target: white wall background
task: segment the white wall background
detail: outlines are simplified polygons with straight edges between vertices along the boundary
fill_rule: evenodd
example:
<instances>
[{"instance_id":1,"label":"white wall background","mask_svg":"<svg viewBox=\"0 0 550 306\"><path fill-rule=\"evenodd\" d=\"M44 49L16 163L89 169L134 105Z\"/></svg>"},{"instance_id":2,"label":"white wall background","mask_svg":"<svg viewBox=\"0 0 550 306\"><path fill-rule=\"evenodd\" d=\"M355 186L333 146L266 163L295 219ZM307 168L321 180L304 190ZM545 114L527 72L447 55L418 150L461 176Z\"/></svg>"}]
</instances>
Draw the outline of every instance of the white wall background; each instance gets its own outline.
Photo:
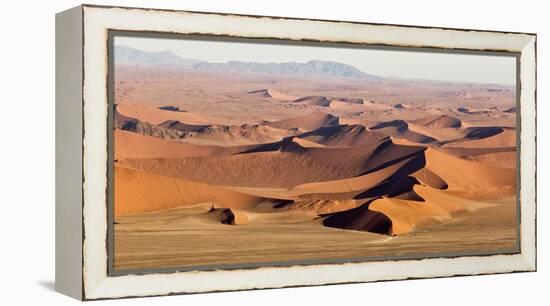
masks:
<instances>
[{"instance_id":1,"label":"white wall background","mask_svg":"<svg viewBox=\"0 0 550 306\"><path fill-rule=\"evenodd\" d=\"M550 53L550 24L545 1L481 1L477 0L431 1L356 0L318 1L279 0L275 1L211 1L207 0L119 1L89 1L95 4L117 5L310 18L509 31L537 32L538 36L538 222L538 272L534 273L407 281L209 294L94 302L103 305L306 305L342 305L350 303L372 305L529 305L548 305L550 276L550 251L548 245L549 216L549 162L544 159L550 154L549 135L540 131L550 129L550 122L546 116L550 110L546 104ZM80 4L78 0L34 1L3 1L0 11L1 38L0 53L0 229L0 305L76 305L76 301L54 292L54 70L54 14Z\"/></svg>"}]
</instances>

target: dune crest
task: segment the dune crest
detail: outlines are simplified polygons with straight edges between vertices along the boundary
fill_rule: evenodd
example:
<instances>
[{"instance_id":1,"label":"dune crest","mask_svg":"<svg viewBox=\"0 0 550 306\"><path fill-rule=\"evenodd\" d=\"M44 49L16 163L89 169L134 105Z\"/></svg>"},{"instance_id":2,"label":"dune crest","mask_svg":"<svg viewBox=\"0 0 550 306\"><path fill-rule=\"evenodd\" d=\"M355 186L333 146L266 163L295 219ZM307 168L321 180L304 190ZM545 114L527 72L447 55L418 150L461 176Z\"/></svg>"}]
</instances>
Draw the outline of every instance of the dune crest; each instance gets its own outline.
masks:
<instances>
[{"instance_id":1,"label":"dune crest","mask_svg":"<svg viewBox=\"0 0 550 306\"><path fill-rule=\"evenodd\" d=\"M280 92L276 90L267 88L269 89L264 89L249 91L248 94L257 94L261 96L261 97L272 98L277 100L286 101L292 101L298 99L298 97Z\"/></svg>"},{"instance_id":2,"label":"dune crest","mask_svg":"<svg viewBox=\"0 0 550 306\"><path fill-rule=\"evenodd\" d=\"M337 126L339 119L333 115L322 112L313 112L302 116L294 117L284 120L273 122L266 123L267 125L275 128L287 130L296 129L301 129L307 131L318 129L324 127Z\"/></svg>"}]
</instances>

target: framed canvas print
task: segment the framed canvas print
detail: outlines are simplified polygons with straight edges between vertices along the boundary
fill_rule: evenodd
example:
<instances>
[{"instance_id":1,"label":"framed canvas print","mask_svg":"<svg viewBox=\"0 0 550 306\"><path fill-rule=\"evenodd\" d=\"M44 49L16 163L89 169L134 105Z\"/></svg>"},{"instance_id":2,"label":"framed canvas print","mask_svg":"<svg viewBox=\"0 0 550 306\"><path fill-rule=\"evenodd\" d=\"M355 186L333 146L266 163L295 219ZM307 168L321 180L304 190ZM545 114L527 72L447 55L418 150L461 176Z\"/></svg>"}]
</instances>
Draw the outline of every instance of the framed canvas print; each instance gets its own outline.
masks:
<instances>
[{"instance_id":1,"label":"framed canvas print","mask_svg":"<svg viewBox=\"0 0 550 306\"><path fill-rule=\"evenodd\" d=\"M56 290L82 300L193 293L516 272L536 270L536 58L536 36L532 34L207 13L83 5L56 15Z\"/></svg>"}]
</instances>

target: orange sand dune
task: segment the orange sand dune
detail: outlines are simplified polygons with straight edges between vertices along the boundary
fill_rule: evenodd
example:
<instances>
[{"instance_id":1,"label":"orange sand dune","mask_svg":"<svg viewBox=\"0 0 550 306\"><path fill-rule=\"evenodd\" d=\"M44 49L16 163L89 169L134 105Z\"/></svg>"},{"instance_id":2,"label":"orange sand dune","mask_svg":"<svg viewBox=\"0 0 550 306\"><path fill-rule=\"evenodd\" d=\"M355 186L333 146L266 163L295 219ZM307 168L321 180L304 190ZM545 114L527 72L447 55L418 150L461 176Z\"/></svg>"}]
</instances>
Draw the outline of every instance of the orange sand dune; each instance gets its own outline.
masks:
<instances>
[{"instance_id":1,"label":"orange sand dune","mask_svg":"<svg viewBox=\"0 0 550 306\"><path fill-rule=\"evenodd\" d=\"M312 141L297 137L293 137L292 140L294 142L298 144L302 147L307 148L321 148L326 147L325 145Z\"/></svg>"},{"instance_id":2,"label":"orange sand dune","mask_svg":"<svg viewBox=\"0 0 550 306\"><path fill-rule=\"evenodd\" d=\"M290 201L285 205L275 205L273 209L275 211L287 211L296 212L294 211L302 212L308 214L312 214L314 218L320 215L350 210L362 205L367 201L362 200L342 199L299 199L301 200Z\"/></svg>"},{"instance_id":3,"label":"orange sand dune","mask_svg":"<svg viewBox=\"0 0 550 306\"><path fill-rule=\"evenodd\" d=\"M461 122L463 126L459 128L451 127L433 127L412 123L408 123L409 130L413 132L431 137L442 143L447 143L469 141L481 139L493 136L503 131L503 129L498 127L464 127L467 123Z\"/></svg>"},{"instance_id":4,"label":"orange sand dune","mask_svg":"<svg viewBox=\"0 0 550 306\"><path fill-rule=\"evenodd\" d=\"M446 144L442 147L455 148L459 147L464 148L485 148L508 147L516 147L516 133L515 129L504 129L502 132L492 136L480 139L474 140L470 140L458 141Z\"/></svg>"},{"instance_id":5,"label":"orange sand dune","mask_svg":"<svg viewBox=\"0 0 550 306\"><path fill-rule=\"evenodd\" d=\"M181 140L182 141L188 143L206 145L234 146L243 145L263 144L277 142L286 137L295 135L299 132L291 130L284 130L264 125L252 125L245 124L237 126L211 126L185 135Z\"/></svg>"},{"instance_id":6,"label":"orange sand dune","mask_svg":"<svg viewBox=\"0 0 550 306\"><path fill-rule=\"evenodd\" d=\"M307 97L302 97L295 100L293 102L299 103L304 105L319 106L328 106L331 104L331 100L326 97L322 96L305 96Z\"/></svg>"},{"instance_id":7,"label":"orange sand dune","mask_svg":"<svg viewBox=\"0 0 550 306\"><path fill-rule=\"evenodd\" d=\"M370 130L369 126L370 127L375 125L379 122L372 121L361 117L340 117L338 122L342 125L360 125L364 126Z\"/></svg>"},{"instance_id":8,"label":"orange sand dune","mask_svg":"<svg viewBox=\"0 0 550 306\"><path fill-rule=\"evenodd\" d=\"M371 210L382 213L391 220L391 234L396 235L402 235L411 232L417 227L436 222L449 221L452 217L452 213L467 211L473 211L491 206L491 204L464 199L450 195L444 191L438 191L429 187L418 185L414 185L414 191L426 200L423 202L411 201L392 198L377 199L367 207Z\"/></svg>"},{"instance_id":9,"label":"orange sand dune","mask_svg":"<svg viewBox=\"0 0 550 306\"><path fill-rule=\"evenodd\" d=\"M360 98L350 98L340 97L336 97L331 100L336 101L351 104L360 104L358 105L365 104L365 103L364 99Z\"/></svg>"},{"instance_id":10,"label":"orange sand dune","mask_svg":"<svg viewBox=\"0 0 550 306\"><path fill-rule=\"evenodd\" d=\"M338 126L321 128L298 136L299 138L318 143L327 146L348 146L371 145L375 145L383 141L388 140L388 136L381 133L373 132L368 130L362 125L343 125Z\"/></svg>"},{"instance_id":11,"label":"orange sand dune","mask_svg":"<svg viewBox=\"0 0 550 306\"><path fill-rule=\"evenodd\" d=\"M364 175L342 179L320 182L307 183L296 186L292 188L264 188L242 187L224 187L236 191L260 197L278 199L301 201L326 198L327 199L350 199L360 193L375 187L381 184L394 176L405 176L415 171L424 166L425 161L421 152L410 157L401 159L398 156L394 162L377 170Z\"/></svg>"},{"instance_id":12,"label":"orange sand dune","mask_svg":"<svg viewBox=\"0 0 550 306\"><path fill-rule=\"evenodd\" d=\"M506 186L515 186L515 171L512 169L507 169L488 166L480 163L469 161L443 153L434 149L428 149L425 151L427 163L425 167L438 176L449 185L449 190L462 190L488 192L495 190L499 187Z\"/></svg>"},{"instance_id":13,"label":"orange sand dune","mask_svg":"<svg viewBox=\"0 0 550 306\"><path fill-rule=\"evenodd\" d=\"M448 184L440 177L427 168L423 168L410 175L419 180L419 182L430 187L437 189L446 189L448 188Z\"/></svg>"},{"instance_id":14,"label":"orange sand dune","mask_svg":"<svg viewBox=\"0 0 550 306\"><path fill-rule=\"evenodd\" d=\"M267 123L267 125L275 128L287 130L295 129L310 130L314 130L322 127L337 126L338 124L338 117L333 116L329 114L321 112L315 112L305 115L291 118L284 120L273 122Z\"/></svg>"},{"instance_id":15,"label":"orange sand dune","mask_svg":"<svg viewBox=\"0 0 550 306\"><path fill-rule=\"evenodd\" d=\"M136 133L115 129L114 133L115 159L138 158L179 158L205 156L217 156L230 155L251 150L259 146L258 145L240 146L226 146L198 145L178 142L152 137L148 137Z\"/></svg>"},{"instance_id":16,"label":"orange sand dune","mask_svg":"<svg viewBox=\"0 0 550 306\"><path fill-rule=\"evenodd\" d=\"M432 128L457 128L462 126L462 122L458 119L454 117L446 115L438 115L434 116L431 116L420 119L409 121L412 123Z\"/></svg>"},{"instance_id":17,"label":"orange sand dune","mask_svg":"<svg viewBox=\"0 0 550 306\"><path fill-rule=\"evenodd\" d=\"M499 147L493 148L489 147L473 148L460 148L462 147L450 148L445 146L443 147L439 147L437 150L444 153L463 158L468 158L474 156L488 154L496 153L513 152L517 151L515 147Z\"/></svg>"},{"instance_id":18,"label":"orange sand dune","mask_svg":"<svg viewBox=\"0 0 550 306\"><path fill-rule=\"evenodd\" d=\"M496 114L498 110L494 109L485 109L466 107L460 107L456 109L455 112L471 115L485 114L488 115L494 115Z\"/></svg>"},{"instance_id":19,"label":"orange sand dune","mask_svg":"<svg viewBox=\"0 0 550 306\"><path fill-rule=\"evenodd\" d=\"M305 148L294 142L289 141L284 143L277 151L269 151L223 156L170 159L129 159L122 161L133 167L156 173L217 185L256 187L289 188L306 183L343 179L360 175L377 170L396 159L410 156L424 149L417 147L395 145L388 141L377 146L361 146L350 148Z\"/></svg>"},{"instance_id":20,"label":"orange sand dune","mask_svg":"<svg viewBox=\"0 0 550 306\"><path fill-rule=\"evenodd\" d=\"M189 125L206 125L223 122L223 120L207 115L203 114L190 113L185 111L177 111L165 110L142 104L130 102L124 102L126 103L121 103L116 106L118 112L125 116L138 119L138 120L153 124L159 124L171 120L176 120Z\"/></svg>"},{"instance_id":21,"label":"orange sand dune","mask_svg":"<svg viewBox=\"0 0 550 306\"><path fill-rule=\"evenodd\" d=\"M262 97L272 98L277 100L288 101L292 101L298 99L299 97L283 93L279 91L272 89L259 89L261 90L256 90L248 92L248 94L257 94L261 96Z\"/></svg>"},{"instance_id":22,"label":"orange sand dune","mask_svg":"<svg viewBox=\"0 0 550 306\"><path fill-rule=\"evenodd\" d=\"M509 151L507 152L489 153L476 155L472 156L468 156L467 159L473 161L481 163L488 166L504 168L512 169L516 169L517 165L517 153L514 151Z\"/></svg>"},{"instance_id":23,"label":"orange sand dune","mask_svg":"<svg viewBox=\"0 0 550 306\"><path fill-rule=\"evenodd\" d=\"M400 110L407 110L412 109L412 106L406 104L400 103L396 104L395 103L392 107L395 109Z\"/></svg>"},{"instance_id":24,"label":"orange sand dune","mask_svg":"<svg viewBox=\"0 0 550 306\"><path fill-rule=\"evenodd\" d=\"M340 180L302 184L290 189L290 193L298 195L302 195L317 193L343 193L358 192L370 189L380 184L400 171L399 175L405 176L416 171L424 166L425 161L422 153L417 153L411 157L400 160L398 156L396 156L397 162L377 170L364 175Z\"/></svg>"},{"instance_id":25,"label":"orange sand dune","mask_svg":"<svg viewBox=\"0 0 550 306\"><path fill-rule=\"evenodd\" d=\"M127 215L151 211L156 211L175 207L209 202L218 207L241 207L262 201L263 199L234 191L208 185L164 176L122 166L116 165L114 170L114 174L116 183L114 186L115 190L115 216Z\"/></svg>"},{"instance_id":26,"label":"orange sand dune","mask_svg":"<svg viewBox=\"0 0 550 306\"><path fill-rule=\"evenodd\" d=\"M406 139L406 140L417 143L426 143L435 142L436 139L426 135L412 131L409 127L409 125L406 121L402 120L395 120L393 121L380 123L369 126L370 129L377 132L383 133L396 138Z\"/></svg>"},{"instance_id":27,"label":"orange sand dune","mask_svg":"<svg viewBox=\"0 0 550 306\"><path fill-rule=\"evenodd\" d=\"M367 204L345 211L332 214L323 220L323 226L345 229L350 230L363 231L382 234L392 234L392 220L385 215L376 211L371 210Z\"/></svg>"},{"instance_id":28,"label":"orange sand dune","mask_svg":"<svg viewBox=\"0 0 550 306\"><path fill-rule=\"evenodd\" d=\"M211 125L194 125L186 124L177 120L168 120L158 125L161 127L182 132L196 132L206 128L210 126Z\"/></svg>"},{"instance_id":29,"label":"orange sand dune","mask_svg":"<svg viewBox=\"0 0 550 306\"><path fill-rule=\"evenodd\" d=\"M350 103L345 101L339 100L333 100L330 104L330 109L337 111L352 112L378 111L393 110L392 106L380 103L364 101L363 104L354 103Z\"/></svg>"}]
</instances>

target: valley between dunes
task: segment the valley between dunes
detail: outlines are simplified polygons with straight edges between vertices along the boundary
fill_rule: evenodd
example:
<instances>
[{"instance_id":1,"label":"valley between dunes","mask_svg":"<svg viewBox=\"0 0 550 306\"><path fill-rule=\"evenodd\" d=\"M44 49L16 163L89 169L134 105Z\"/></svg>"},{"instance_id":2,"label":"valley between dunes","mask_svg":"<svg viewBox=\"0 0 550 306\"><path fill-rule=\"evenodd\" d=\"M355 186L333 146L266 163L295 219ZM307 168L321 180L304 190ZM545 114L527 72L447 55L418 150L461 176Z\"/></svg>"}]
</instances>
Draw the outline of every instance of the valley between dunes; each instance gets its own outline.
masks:
<instances>
[{"instance_id":1,"label":"valley between dunes","mask_svg":"<svg viewBox=\"0 0 550 306\"><path fill-rule=\"evenodd\" d=\"M382 258L412 258L466 254L517 253L516 144L514 90L486 85L436 84L389 80L368 81L313 79L296 84L289 76L273 81L274 76L196 73L192 76L168 69L128 68L121 66L116 79L114 114L114 265L116 270L175 268L190 269L221 267L243 267L279 264L321 263ZM396 98L390 88L399 88L401 95ZM221 84L216 89L208 85L214 82Z\"/></svg>"}]
</instances>

